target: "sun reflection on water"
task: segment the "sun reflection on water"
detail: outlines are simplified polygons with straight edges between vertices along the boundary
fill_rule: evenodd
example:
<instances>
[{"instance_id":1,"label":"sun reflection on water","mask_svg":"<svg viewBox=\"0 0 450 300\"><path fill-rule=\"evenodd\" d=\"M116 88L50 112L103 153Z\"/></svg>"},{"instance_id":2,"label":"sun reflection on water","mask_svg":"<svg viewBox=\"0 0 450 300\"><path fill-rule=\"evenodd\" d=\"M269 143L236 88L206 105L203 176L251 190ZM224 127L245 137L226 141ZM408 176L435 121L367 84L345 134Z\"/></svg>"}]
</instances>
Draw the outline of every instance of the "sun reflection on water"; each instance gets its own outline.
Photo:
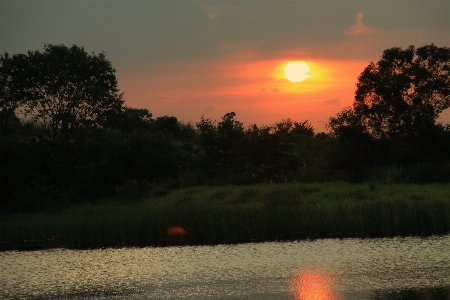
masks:
<instances>
[{"instance_id":1,"label":"sun reflection on water","mask_svg":"<svg viewBox=\"0 0 450 300\"><path fill-rule=\"evenodd\" d=\"M335 282L335 278L322 270L316 270L309 268L305 268L298 273L291 277L290 284L291 289L295 297L295 300L333 300L338 299L338 293L334 288Z\"/></svg>"}]
</instances>

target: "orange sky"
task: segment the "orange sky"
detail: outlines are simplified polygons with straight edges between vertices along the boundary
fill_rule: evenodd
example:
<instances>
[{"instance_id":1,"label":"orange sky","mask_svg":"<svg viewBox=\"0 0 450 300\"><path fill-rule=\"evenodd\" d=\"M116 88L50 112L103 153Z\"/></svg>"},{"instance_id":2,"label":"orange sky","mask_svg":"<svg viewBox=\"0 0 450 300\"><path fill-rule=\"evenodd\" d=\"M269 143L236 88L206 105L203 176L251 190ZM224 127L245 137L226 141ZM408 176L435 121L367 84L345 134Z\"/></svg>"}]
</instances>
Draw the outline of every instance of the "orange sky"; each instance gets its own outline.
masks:
<instances>
[{"instance_id":1,"label":"orange sky","mask_svg":"<svg viewBox=\"0 0 450 300\"><path fill-rule=\"evenodd\" d=\"M138 73L133 77L121 80L121 84L126 87L126 100L138 107L147 107L150 101L155 115L176 115L180 120L198 122L202 115L218 120L226 113L232 111L236 112L238 119L246 125L254 123L268 125L289 118L299 121L308 119L317 130L325 130L324 124L328 118L346 106L351 105L357 77L368 63L364 61L340 60L322 60L305 57L301 60L307 62L310 68L309 76L306 80L296 83L288 81L284 75L284 66L290 59L289 55L275 59L259 60L249 57L234 56L216 60L203 60L187 62L163 62L151 71Z\"/></svg>"}]
</instances>

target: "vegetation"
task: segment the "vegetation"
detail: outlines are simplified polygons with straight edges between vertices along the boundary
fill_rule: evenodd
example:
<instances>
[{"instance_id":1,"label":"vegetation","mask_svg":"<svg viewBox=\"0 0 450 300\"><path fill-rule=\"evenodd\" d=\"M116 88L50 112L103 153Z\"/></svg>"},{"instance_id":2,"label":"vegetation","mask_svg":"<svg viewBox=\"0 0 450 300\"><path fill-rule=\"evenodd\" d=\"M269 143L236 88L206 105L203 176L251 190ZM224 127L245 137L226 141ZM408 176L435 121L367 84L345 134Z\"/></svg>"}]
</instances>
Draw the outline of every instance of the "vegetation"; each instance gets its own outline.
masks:
<instances>
[{"instance_id":1,"label":"vegetation","mask_svg":"<svg viewBox=\"0 0 450 300\"><path fill-rule=\"evenodd\" d=\"M226 113L219 122L202 117L195 125L181 123L175 117L165 116L154 119L148 110L126 107L117 87L115 71L103 54L87 54L81 46L46 45L42 53L38 51L12 55L6 53L0 56L0 207L3 214L4 232L16 232L14 226L29 233L24 217L18 222L12 221L24 212L32 227L44 233L32 233L44 239L50 235L67 237L72 246L123 244L129 245L165 244L164 227L171 223L183 223L190 228L191 243L234 242L265 239L309 237L332 234L390 235L397 233L442 233L448 231L446 202L439 200L416 201L412 193L409 200L371 196L343 198L333 202L325 196L303 203L303 190L311 187L292 183L320 183L341 181L355 183L374 182L412 188L401 184L450 183L450 126L436 123L439 113L450 106L450 48L441 48L431 45L403 50L399 48L386 49L379 63L371 63L359 76L353 107L345 109L328 121L329 133L316 133L308 121L281 120L273 126L259 125L243 126L234 112ZM126 203L130 196L145 197L149 194L163 196L141 202L142 208ZM44 228L53 228L49 221L38 221L40 217L51 217L62 231ZM243 201L243 205L224 205L219 198ZM196 190L211 202L192 200ZM200 226L213 227L212 231L203 234ZM246 203L241 197L255 198L255 203ZM4 233L6 241L12 239L12 235ZM245 197L234 194L233 190L242 192ZM216 192L225 196L205 196ZM286 190L298 191L298 197ZM377 219L369 219L371 214L378 215ZM102 234L91 234L90 229ZM121 198L125 203L116 204Z\"/></svg>"},{"instance_id":2,"label":"vegetation","mask_svg":"<svg viewBox=\"0 0 450 300\"><path fill-rule=\"evenodd\" d=\"M19 108L25 117L29 114L34 122L38 123L48 139L53 141L62 136L70 135L75 129L85 127L99 127L108 116L119 113L123 103L117 87L117 82L114 69L103 53L90 55L85 52L84 48L75 46L69 48L62 45L45 45L44 52L30 51L26 54L17 54L10 57L7 53L0 58L2 85L2 105L5 111L11 111Z\"/></svg>"},{"instance_id":3,"label":"vegetation","mask_svg":"<svg viewBox=\"0 0 450 300\"><path fill-rule=\"evenodd\" d=\"M359 77L353 107L346 109L335 118L331 118L330 127L334 133L340 135L345 134L345 129L352 129L362 134L367 134L374 138L386 138L409 137L427 134L434 130L436 120L441 112L450 107L450 48L439 48L432 44L418 48L411 46L407 49L393 48L385 50L380 61L375 64L371 63L366 67Z\"/></svg>"},{"instance_id":4,"label":"vegetation","mask_svg":"<svg viewBox=\"0 0 450 300\"><path fill-rule=\"evenodd\" d=\"M73 248L89 248L115 246L167 245L171 240L166 231L172 225L181 226L188 231L187 244L210 244L331 237L388 237L396 235L415 235L448 234L450 226L450 184L412 185L393 185L373 183L355 184L333 182L329 183L311 183L269 184L242 186L194 187L174 191L164 196L149 195L138 199L123 197L106 200L100 204L80 204L60 211L24 214L11 214L2 217L0 225L0 239L5 250L22 245L32 245L38 243L44 247L61 246Z\"/></svg>"},{"instance_id":5,"label":"vegetation","mask_svg":"<svg viewBox=\"0 0 450 300\"><path fill-rule=\"evenodd\" d=\"M383 167L410 168L414 165L448 165L450 150L448 142L449 125L443 125L436 122L439 114L450 106L450 48L439 48L432 44L417 48L411 46L404 50L400 48L392 48L384 51L381 59L376 63L370 63L361 74L358 79L353 107L346 108L335 117L330 118L328 125L331 135L336 138L343 150L349 153L353 159L353 176L375 167ZM413 182L435 181L436 176L427 179L428 174L423 176L422 180L417 181L419 175L415 172ZM343 164L352 165L352 160L344 160ZM449 179L444 177L439 180L444 181Z\"/></svg>"}]
</instances>

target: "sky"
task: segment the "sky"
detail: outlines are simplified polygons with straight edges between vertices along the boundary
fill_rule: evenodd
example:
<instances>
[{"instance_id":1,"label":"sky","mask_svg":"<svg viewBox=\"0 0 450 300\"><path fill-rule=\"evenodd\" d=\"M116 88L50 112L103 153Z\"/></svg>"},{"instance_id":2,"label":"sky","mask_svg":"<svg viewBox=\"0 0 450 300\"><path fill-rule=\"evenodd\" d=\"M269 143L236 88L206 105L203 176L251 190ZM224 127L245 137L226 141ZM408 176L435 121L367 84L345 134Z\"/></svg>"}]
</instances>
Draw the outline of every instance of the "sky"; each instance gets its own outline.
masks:
<instances>
[{"instance_id":1,"label":"sky","mask_svg":"<svg viewBox=\"0 0 450 300\"><path fill-rule=\"evenodd\" d=\"M45 44L58 44L83 46L88 53L104 53L115 69L119 87L126 106L147 109L156 117L167 115L177 117L181 122L196 124L202 116L219 121L227 112L236 112L236 118L245 125L271 125L288 118L300 122L308 119L317 132L326 131L325 123L345 107L352 105L358 76L370 62L377 62L385 49L396 47L421 46L432 43L440 47L450 47L450 0L290 0L226 0L144 0L38 1L0 0L0 53L25 53L29 50L43 50ZM291 82L284 76L284 67L288 61L304 61L310 66L308 76L303 82ZM444 110L439 120L450 124L450 113Z\"/></svg>"}]
</instances>

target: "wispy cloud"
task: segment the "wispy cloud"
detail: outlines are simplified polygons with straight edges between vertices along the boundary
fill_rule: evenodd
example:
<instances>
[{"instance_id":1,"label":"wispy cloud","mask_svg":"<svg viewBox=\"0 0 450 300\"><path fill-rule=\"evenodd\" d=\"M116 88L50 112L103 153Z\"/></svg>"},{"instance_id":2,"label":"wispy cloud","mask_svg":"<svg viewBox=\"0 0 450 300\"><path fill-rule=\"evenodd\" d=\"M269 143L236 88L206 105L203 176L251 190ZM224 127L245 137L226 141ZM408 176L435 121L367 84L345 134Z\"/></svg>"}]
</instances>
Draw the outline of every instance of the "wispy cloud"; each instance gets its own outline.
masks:
<instances>
[{"instance_id":1,"label":"wispy cloud","mask_svg":"<svg viewBox=\"0 0 450 300\"><path fill-rule=\"evenodd\" d=\"M357 36L364 35L372 33L374 29L368 26L363 23L363 15L360 11L356 16L356 24L352 25L349 29L344 30L344 34L348 36Z\"/></svg>"},{"instance_id":2,"label":"wispy cloud","mask_svg":"<svg viewBox=\"0 0 450 300\"><path fill-rule=\"evenodd\" d=\"M203 0L196 0L202 10L207 13L209 20L213 20L219 18L220 14L225 10L235 8L239 6L234 5L224 4L211 2L207 2Z\"/></svg>"},{"instance_id":3,"label":"wispy cloud","mask_svg":"<svg viewBox=\"0 0 450 300\"><path fill-rule=\"evenodd\" d=\"M204 113L208 113L216 111L217 108L215 104L210 104L212 105L207 105L203 110Z\"/></svg>"},{"instance_id":4,"label":"wispy cloud","mask_svg":"<svg viewBox=\"0 0 450 300\"><path fill-rule=\"evenodd\" d=\"M340 98L333 98L335 99L331 99L323 101L323 104L330 105L339 104L340 100Z\"/></svg>"}]
</instances>

